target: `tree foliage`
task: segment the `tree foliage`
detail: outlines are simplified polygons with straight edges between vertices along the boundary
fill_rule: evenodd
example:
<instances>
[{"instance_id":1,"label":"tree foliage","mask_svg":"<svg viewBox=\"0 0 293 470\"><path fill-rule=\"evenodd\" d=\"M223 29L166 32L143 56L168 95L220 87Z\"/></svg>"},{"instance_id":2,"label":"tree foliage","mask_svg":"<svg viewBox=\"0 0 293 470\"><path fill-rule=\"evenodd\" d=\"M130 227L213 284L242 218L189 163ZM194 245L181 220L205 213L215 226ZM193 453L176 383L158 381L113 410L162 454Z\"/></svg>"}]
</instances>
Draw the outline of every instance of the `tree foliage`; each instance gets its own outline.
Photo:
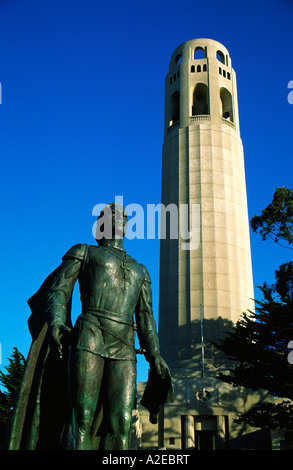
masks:
<instances>
[{"instance_id":1,"label":"tree foliage","mask_svg":"<svg viewBox=\"0 0 293 470\"><path fill-rule=\"evenodd\" d=\"M264 299L255 302L255 311L244 312L233 329L229 331L224 339L214 345L235 362L233 368L227 373L220 373L218 378L235 386L241 386L255 390L267 391L279 400L268 403L260 403L238 417L237 422L244 423L257 427L275 429L282 428L293 429L293 368L288 359L288 343L293 340L293 263L290 261L281 265L275 272L275 283L270 286L265 283L259 287ZM272 202L262 212L260 216L254 216L251 220L251 227L254 232L259 232L263 240L270 238L280 245L289 248L293 243L293 191L284 187L276 188Z\"/></svg>"},{"instance_id":2,"label":"tree foliage","mask_svg":"<svg viewBox=\"0 0 293 470\"><path fill-rule=\"evenodd\" d=\"M264 284L260 288L264 299L256 302L255 311L244 312L235 326L216 346L235 362L234 367L227 373L220 373L218 378L235 386L241 386L255 390L266 390L273 396L291 399L285 404L260 404L239 418L238 422L245 422L257 427L263 427L264 423L269 427L275 428L285 423L283 416L287 412L293 413L293 369L287 360L288 352L288 342L293 339L293 302L292 295L293 275L292 262L282 264L276 272L276 283L271 286ZM287 424L293 427L293 420L288 417Z\"/></svg>"},{"instance_id":3,"label":"tree foliage","mask_svg":"<svg viewBox=\"0 0 293 470\"><path fill-rule=\"evenodd\" d=\"M279 403L266 403L258 405L251 409L244 415L239 416L237 420L238 423L245 423L250 425L254 427L262 428L275 429L284 429L293 430L293 423L292 402L288 400L284 400Z\"/></svg>"},{"instance_id":4,"label":"tree foliage","mask_svg":"<svg viewBox=\"0 0 293 470\"><path fill-rule=\"evenodd\" d=\"M270 238L276 243L285 242L289 245L293 245L293 191L285 187L280 187L275 190L272 202L262 211L261 215L252 217L251 221L251 225L253 232L259 232L263 240ZM286 247L293 249L292 247L288 246Z\"/></svg>"},{"instance_id":5,"label":"tree foliage","mask_svg":"<svg viewBox=\"0 0 293 470\"><path fill-rule=\"evenodd\" d=\"M20 353L16 347L14 347L11 358L8 358L9 363L6 367L6 373L0 372L0 382L5 389L4 393L0 391L0 442L2 441L3 437L9 418L17 392L21 379L24 367L25 361L24 356Z\"/></svg>"}]
</instances>

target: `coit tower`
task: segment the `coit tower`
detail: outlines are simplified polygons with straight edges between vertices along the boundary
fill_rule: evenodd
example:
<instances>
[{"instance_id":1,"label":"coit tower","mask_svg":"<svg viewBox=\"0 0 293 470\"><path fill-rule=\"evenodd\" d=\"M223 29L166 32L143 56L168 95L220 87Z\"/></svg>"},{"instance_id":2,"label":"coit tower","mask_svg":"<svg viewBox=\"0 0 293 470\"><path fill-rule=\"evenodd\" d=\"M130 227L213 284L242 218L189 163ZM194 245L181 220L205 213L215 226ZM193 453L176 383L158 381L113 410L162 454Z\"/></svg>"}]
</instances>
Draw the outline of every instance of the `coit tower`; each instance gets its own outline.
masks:
<instances>
[{"instance_id":1,"label":"coit tower","mask_svg":"<svg viewBox=\"0 0 293 470\"><path fill-rule=\"evenodd\" d=\"M219 379L219 373L225 373L231 366L227 358L215 345L240 318L243 311L254 310L254 299L243 148L240 135L236 78L227 49L217 41L209 39L195 39L183 43L172 54L165 85L165 111L162 165L161 236L160 261L159 327L161 354L170 367L175 401L161 405L160 409L157 434L149 427L144 410L140 411L142 427L142 446L158 446L163 449L226 449L268 448L269 439L266 432L235 421L236 416L247 411L265 397L264 391L253 392L242 387L235 387Z\"/></svg>"},{"instance_id":2,"label":"coit tower","mask_svg":"<svg viewBox=\"0 0 293 470\"><path fill-rule=\"evenodd\" d=\"M242 312L253 307L253 285L243 149L240 133L236 80L228 50L219 42L209 39L195 39L183 43L172 54L165 85L165 110L162 167L162 217L169 213L171 230L161 239L160 260L159 328L161 351L173 374L183 371L201 375L208 374L219 367L219 358L211 342L219 339L227 328L238 320ZM174 230L174 207L178 208L179 228Z\"/></svg>"}]
</instances>

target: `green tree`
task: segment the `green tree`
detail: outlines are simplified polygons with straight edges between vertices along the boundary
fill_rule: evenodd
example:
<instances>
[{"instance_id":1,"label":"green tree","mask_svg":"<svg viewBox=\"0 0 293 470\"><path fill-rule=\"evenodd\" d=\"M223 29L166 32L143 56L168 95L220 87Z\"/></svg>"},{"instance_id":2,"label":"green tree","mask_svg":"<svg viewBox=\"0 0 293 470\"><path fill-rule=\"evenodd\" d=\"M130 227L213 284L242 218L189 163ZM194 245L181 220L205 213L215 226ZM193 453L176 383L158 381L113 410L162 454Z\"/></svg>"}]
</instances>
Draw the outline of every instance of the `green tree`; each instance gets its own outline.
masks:
<instances>
[{"instance_id":1,"label":"green tree","mask_svg":"<svg viewBox=\"0 0 293 470\"><path fill-rule=\"evenodd\" d=\"M278 402L266 403L261 403L238 417L237 421L246 423L256 427L273 429L282 428L293 429L293 367L288 361L288 344L293 338L293 263L290 261L281 265L275 272L275 283L270 286L265 283L259 287L262 293L262 300L255 301L255 311L244 312L233 329L228 332L225 339L214 345L235 362L229 373L220 373L218 378L235 386L241 386L255 390L267 390L271 395L279 397ZM284 187L276 189L272 202L262 212L260 216L254 216L251 220L251 227L254 232L259 232L263 240L270 238L279 245L289 248L293 241L293 191Z\"/></svg>"},{"instance_id":2,"label":"green tree","mask_svg":"<svg viewBox=\"0 0 293 470\"><path fill-rule=\"evenodd\" d=\"M291 287L293 281L292 262L283 264L276 272L276 283L271 286L264 284L260 288L264 299L256 302L255 311L244 312L234 328L216 346L236 363L228 373L222 373L217 376L222 380L235 386L241 386L255 390L267 390L271 395L289 399L277 404L272 403L268 404L262 403L239 417L238 422L244 422L256 427L267 427L273 429L283 426L286 421L286 427L293 428L293 388L293 370L287 359L289 351L287 347L289 342L293 337L293 303ZM287 416L287 420L283 416Z\"/></svg>"},{"instance_id":3,"label":"green tree","mask_svg":"<svg viewBox=\"0 0 293 470\"><path fill-rule=\"evenodd\" d=\"M0 391L0 444L3 438L16 395L21 379L22 374L24 368L25 360L24 356L20 353L16 347L14 347L11 358L8 358L9 364L5 368L7 373L0 372L0 382L6 390L3 392Z\"/></svg>"},{"instance_id":4,"label":"green tree","mask_svg":"<svg viewBox=\"0 0 293 470\"><path fill-rule=\"evenodd\" d=\"M270 238L276 243L281 244L280 242L285 242L289 245L293 245L293 191L285 187L280 187L275 190L272 202L263 210L260 216L256 215L250 221L253 232L259 232L263 240ZM292 247L285 245L288 248L293 249Z\"/></svg>"}]
</instances>

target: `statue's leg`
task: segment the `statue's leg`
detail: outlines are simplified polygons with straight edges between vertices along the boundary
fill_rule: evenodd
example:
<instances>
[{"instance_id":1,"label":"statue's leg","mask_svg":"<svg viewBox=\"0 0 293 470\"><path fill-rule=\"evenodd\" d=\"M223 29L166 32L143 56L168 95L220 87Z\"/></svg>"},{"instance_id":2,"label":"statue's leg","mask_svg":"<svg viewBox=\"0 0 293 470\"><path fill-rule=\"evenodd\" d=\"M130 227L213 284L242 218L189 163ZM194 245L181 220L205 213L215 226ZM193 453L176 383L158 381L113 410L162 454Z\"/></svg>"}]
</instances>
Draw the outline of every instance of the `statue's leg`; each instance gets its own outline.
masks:
<instances>
[{"instance_id":1,"label":"statue's leg","mask_svg":"<svg viewBox=\"0 0 293 470\"><path fill-rule=\"evenodd\" d=\"M72 406L73 430L72 428L73 438L73 447L77 450L91 450L91 445L90 434L97 407L101 386L104 364L104 360L99 356L83 350L75 350L72 355L71 359L70 374L70 395Z\"/></svg>"},{"instance_id":2,"label":"statue's leg","mask_svg":"<svg viewBox=\"0 0 293 470\"><path fill-rule=\"evenodd\" d=\"M132 411L134 406L136 390L136 361L120 361L110 360L105 363L104 378L105 389L103 411L104 415L105 435L101 438L100 449L107 450L128 450L130 446L130 436L132 415Z\"/></svg>"}]
</instances>

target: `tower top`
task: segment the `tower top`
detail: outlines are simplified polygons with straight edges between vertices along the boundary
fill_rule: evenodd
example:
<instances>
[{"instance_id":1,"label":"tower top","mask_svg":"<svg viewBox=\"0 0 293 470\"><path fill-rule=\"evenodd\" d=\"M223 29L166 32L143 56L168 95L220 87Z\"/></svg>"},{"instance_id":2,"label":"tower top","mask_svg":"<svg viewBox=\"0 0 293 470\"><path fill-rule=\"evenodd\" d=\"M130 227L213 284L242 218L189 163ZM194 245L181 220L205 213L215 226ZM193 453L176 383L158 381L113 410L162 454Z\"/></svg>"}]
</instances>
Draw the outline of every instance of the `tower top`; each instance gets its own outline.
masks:
<instances>
[{"instance_id":1,"label":"tower top","mask_svg":"<svg viewBox=\"0 0 293 470\"><path fill-rule=\"evenodd\" d=\"M169 66L169 72L166 77L165 118L165 135L176 127L185 128L191 124L206 123L228 126L235 132L239 132L238 102L237 97L236 77L228 50L224 45L217 41L205 38L200 38L187 41L178 46L172 54Z\"/></svg>"},{"instance_id":2,"label":"tower top","mask_svg":"<svg viewBox=\"0 0 293 470\"><path fill-rule=\"evenodd\" d=\"M185 42L176 48L171 57L169 72L173 71L181 62L186 60L207 59L218 59L222 64L230 67L232 66L230 56L228 51L226 47L219 42L211 39L203 38L199 38L191 40Z\"/></svg>"}]
</instances>

